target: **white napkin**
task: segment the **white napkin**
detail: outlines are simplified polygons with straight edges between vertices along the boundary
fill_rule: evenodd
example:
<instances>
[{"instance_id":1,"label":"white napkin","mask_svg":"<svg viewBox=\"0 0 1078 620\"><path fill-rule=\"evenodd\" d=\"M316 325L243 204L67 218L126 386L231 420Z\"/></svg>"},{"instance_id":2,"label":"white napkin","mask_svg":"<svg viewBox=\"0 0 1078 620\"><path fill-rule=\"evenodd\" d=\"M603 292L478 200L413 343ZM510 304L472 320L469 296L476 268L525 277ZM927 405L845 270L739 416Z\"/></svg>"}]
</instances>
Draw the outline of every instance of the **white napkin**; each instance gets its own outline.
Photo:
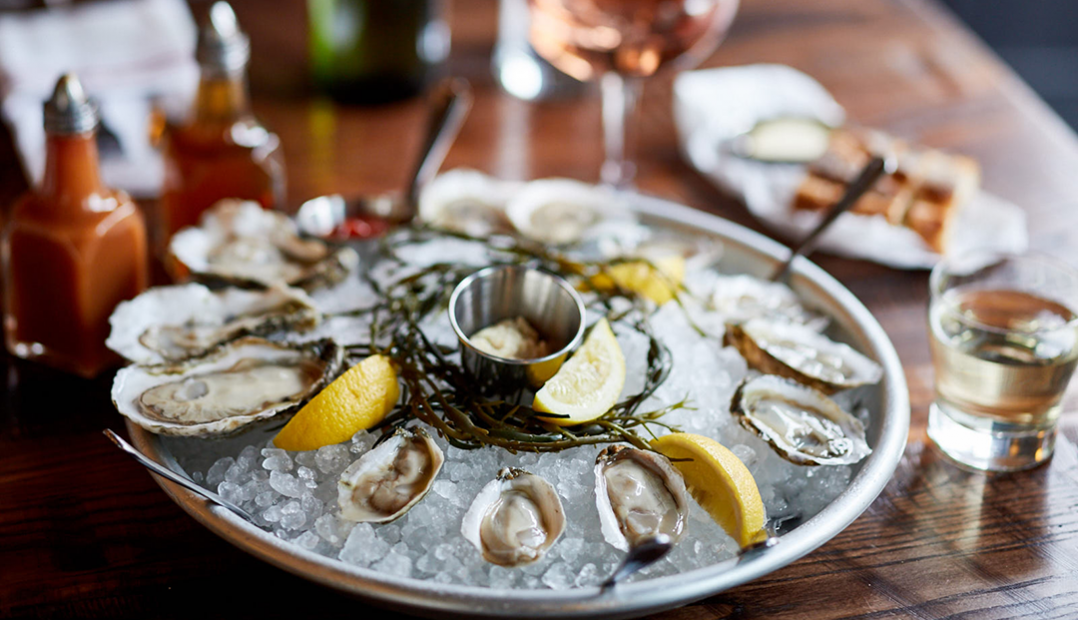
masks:
<instances>
[{"instance_id":1,"label":"white napkin","mask_svg":"<svg viewBox=\"0 0 1078 620\"><path fill-rule=\"evenodd\" d=\"M32 181L39 182L44 168L44 137L42 104L50 97L60 74L75 71L88 94L98 101L103 125L114 135L120 149L103 149L101 166L104 183L140 195L157 195L164 175L161 158L149 143L151 109L155 103L167 110L183 109L191 102L198 79L198 68L193 56L197 30L184 0L114 0L0 15L0 111L11 128L25 170Z\"/></svg>"},{"instance_id":2,"label":"white napkin","mask_svg":"<svg viewBox=\"0 0 1078 620\"><path fill-rule=\"evenodd\" d=\"M693 71L681 74L674 84L674 112L682 154L700 173L742 198L750 211L766 225L794 239L803 238L820 219L821 214L792 209L792 200L806 172L804 165L770 164L739 158L718 147L721 142L751 129L759 121L783 116L812 117L832 126L842 125L846 112L818 82L789 66L760 64L739 67ZM867 259L898 268L930 268L941 258L913 230L888 224L884 218L844 213L819 240L818 248L844 256ZM948 253L960 253L976 248L1019 253L1027 249L1026 214L1021 208L982 190L957 213Z\"/></svg>"}]
</instances>

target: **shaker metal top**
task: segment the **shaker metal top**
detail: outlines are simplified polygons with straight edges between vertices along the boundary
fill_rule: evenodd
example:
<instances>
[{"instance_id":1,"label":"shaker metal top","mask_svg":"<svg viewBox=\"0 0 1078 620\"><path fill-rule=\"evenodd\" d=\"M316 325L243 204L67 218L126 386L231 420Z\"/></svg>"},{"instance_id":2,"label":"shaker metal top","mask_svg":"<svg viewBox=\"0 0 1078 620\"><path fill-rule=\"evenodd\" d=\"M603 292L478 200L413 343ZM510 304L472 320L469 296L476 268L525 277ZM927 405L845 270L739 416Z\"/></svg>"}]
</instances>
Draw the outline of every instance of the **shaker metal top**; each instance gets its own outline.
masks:
<instances>
[{"instance_id":1,"label":"shaker metal top","mask_svg":"<svg viewBox=\"0 0 1078 620\"><path fill-rule=\"evenodd\" d=\"M52 96L44 105L44 128L48 134L77 134L92 131L98 123L97 105L86 94L75 73L66 73L58 80Z\"/></svg>"},{"instance_id":2,"label":"shaker metal top","mask_svg":"<svg viewBox=\"0 0 1078 620\"><path fill-rule=\"evenodd\" d=\"M250 57L249 37L240 29L233 9L227 2L219 1L213 4L209 12L209 18L199 31L196 58L203 71L225 75L229 75L244 70Z\"/></svg>"}]
</instances>

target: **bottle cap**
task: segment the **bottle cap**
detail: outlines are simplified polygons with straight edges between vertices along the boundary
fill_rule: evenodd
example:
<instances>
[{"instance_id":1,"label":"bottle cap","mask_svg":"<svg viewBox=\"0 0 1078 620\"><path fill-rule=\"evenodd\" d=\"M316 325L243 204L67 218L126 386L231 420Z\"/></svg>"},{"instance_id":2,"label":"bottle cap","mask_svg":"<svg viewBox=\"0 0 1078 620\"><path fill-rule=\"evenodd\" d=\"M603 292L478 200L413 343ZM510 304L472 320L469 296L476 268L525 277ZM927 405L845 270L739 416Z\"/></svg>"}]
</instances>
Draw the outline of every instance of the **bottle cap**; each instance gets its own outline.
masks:
<instances>
[{"instance_id":1,"label":"bottle cap","mask_svg":"<svg viewBox=\"0 0 1078 620\"><path fill-rule=\"evenodd\" d=\"M59 78L52 96L44 105L44 128L48 134L77 134L91 131L98 125L97 105L87 97L80 82L75 74L67 73Z\"/></svg>"},{"instance_id":2,"label":"bottle cap","mask_svg":"<svg viewBox=\"0 0 1078 620\"><path fill-rule=\"evenodd\" d=\"M196 58L203 71L227 76L241 71L245 68L250 56L249 38L239 27L234 11L227 2L218 1L211 6L208 19L199 32Z\"/></svg>"}]
</instances>

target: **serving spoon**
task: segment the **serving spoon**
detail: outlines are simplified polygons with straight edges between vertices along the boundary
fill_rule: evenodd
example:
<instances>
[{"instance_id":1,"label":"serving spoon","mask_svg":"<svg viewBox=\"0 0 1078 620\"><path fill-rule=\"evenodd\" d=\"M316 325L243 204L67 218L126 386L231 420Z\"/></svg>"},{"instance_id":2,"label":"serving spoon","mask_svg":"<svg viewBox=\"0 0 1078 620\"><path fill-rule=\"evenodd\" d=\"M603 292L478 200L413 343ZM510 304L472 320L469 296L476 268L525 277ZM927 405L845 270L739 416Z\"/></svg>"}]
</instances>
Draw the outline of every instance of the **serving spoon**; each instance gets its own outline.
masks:
<instances>
[{"instance_id":1,"label":"serving spoon","mask_svg":"<svg viewBox=\"0 0 1078 620\"><path fill-rule=\"evenodd\" d=\"M660 533L630 548L627 554L621 563L614 571L599 587L602 592L616 585L638 571L654 563L664 557L673 548L674 544L670 536ZM779 542L779 537L768 527L768 536L761 541L746 547L739 552L737 557L739 563L755 557L765 550L774 546Z\"/></svg>"},{"instance_id":2,"label":"serving spoon","mask_svg":"<svg viewBox=\"0 0 1078 620\"><path fill-rule=\"evenodd\" d=\"M338 194L317 197L304 202L297 211L295 221L303 233L321 237L327 236L345 221L353 218L372 219L387 225L407 224L416 216L420 190L436 175L472 106L473 98L470 84L462 78L450 78L442 81L435 89L428 102L426 131L420 154L410 177L409 185L404 193L390 193L346 199Z\"/></svg>"},{"instance_id":3,"label":"serving spoon","mask_svg":"<svg viewBox=\"0 0 1078 620\"><path fill-rule=\"evenodd\" d=\"M103 434L118 447L152 472L187 489L204 498L229 510L253 524L259 526L252 515L215 493L199 485L192 480L165 467L150 459L110 429L104 429Z\"/></svg>"},{"instance_id":4,"label":"serving spoon","mask_svg":"<svg viewBox=\"0 0 1078 620\"><path fill-rule=\"evenodd\" d=\"M631 547L622 562L608 578L601 584L600 589L605 590L617 584L643 568L650 565L664 557L673 547L673 542L670 536L660 533Z\"/></svg>"}]
</instances>

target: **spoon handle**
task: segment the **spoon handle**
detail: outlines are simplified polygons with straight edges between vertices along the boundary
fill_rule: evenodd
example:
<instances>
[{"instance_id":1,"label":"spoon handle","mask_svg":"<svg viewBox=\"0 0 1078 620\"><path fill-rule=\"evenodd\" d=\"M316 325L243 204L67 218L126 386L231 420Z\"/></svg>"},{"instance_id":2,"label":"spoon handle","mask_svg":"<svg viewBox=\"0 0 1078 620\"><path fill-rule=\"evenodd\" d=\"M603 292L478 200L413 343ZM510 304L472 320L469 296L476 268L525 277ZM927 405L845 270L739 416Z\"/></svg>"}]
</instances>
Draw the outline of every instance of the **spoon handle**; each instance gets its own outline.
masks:
<instances>
[{"instance_id":1,"label":"spoon handle","mask_svg":"<svg viewBox=\"0 0 1078 620\"><path fill-rule=\"evenodd\" d=\"M842 214L849 210L871 188L884 172L894 166L884 158L876 155L864 166L856 179L851 183L843 196L831 209L819 224L792 251L789 257L776 271L771 277L770 281L778 281L784 279L788 274L794 260L799 256L804 255L811 251L819 236Z\"/></svg>"},{"instance_id":2,"label":"spoon handle","mask_svg":"<svg viewBox=\"0 0 1078 620\"><path fill-rule=\"evenodd\" d=\"M104 429L103 434L122 450L131 456L138 462L154 473L171 481L231 511L250 522L256 523L251 515L234 504L224 499L219 495L200 486L185 476L180 475L148 458L110 429Z\"/></svg>"},{"instance_id":3,"label":"spoon handle","mask_svg":"<svg viewBox=\"0 0 1078 620\"><path fill-rule=\"evenodd\" d=\"M622 562L600 587L604 590L613 586L643 568L657 561L666 555L674 547L670 537L664 534L657 534L656 536L632 546Z\"/></svg>"},{"instance_id":4,"label":"spoon handle","mask_svg":"<svg viewBox=\"0 0 1078 620\"><path fill-rule=\"evenodd\" d=\"M470 84L464 78L448 78L439 84L432 95L428 106L426 132L418 160L412 175L406 198L406 204L413 214L416 208L420 191L437 173L472 106L473 98Z\"/></svg>"}]
</instances>

